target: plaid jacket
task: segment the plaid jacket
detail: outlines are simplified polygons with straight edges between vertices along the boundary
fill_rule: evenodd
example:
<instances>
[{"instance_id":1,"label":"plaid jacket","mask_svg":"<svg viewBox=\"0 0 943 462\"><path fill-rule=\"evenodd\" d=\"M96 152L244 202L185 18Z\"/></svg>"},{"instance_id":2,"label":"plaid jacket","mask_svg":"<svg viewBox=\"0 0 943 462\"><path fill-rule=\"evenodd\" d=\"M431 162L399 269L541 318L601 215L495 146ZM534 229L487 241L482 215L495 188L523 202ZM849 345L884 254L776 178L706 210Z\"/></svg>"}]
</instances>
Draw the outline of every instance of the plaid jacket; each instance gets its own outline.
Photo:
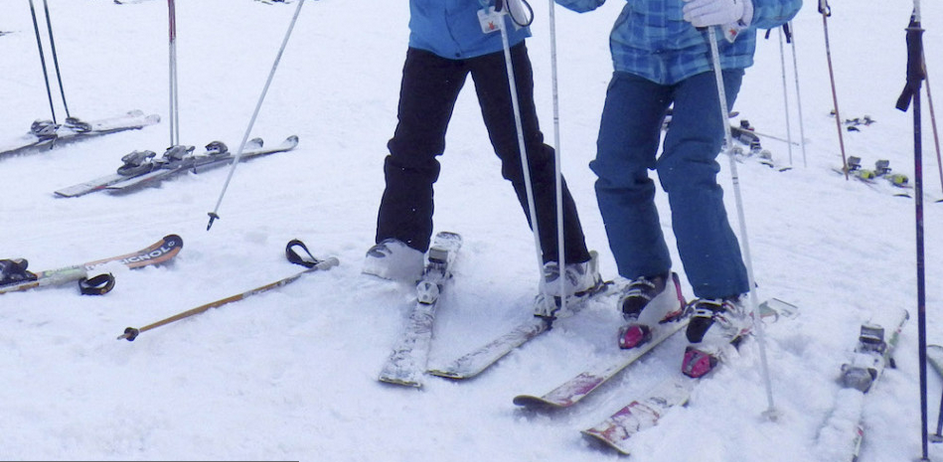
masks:
<instances>
[{"instance_id":1,"label":"plaid jacket","mask_svg":"<svg viewBox=\"0 0 943 462\"><path fill-rule=\"evenodd\" d=\"M615 70L635 74L660 84L673 84L691 76L711 70L710 48L706 33L696 29L682 18L683 0L628 0L610 33L610 46ZM741 31L733 43L724 40L722 34L717 33L722 68L746 68L753 64L757 28L769 29L783 25L796 15L802 4L802 0L753 0L754 13L748 27ZM577 12L591 11L602 5L606 0L554 0L560 5Z\"/></svg>"}]
</instances>

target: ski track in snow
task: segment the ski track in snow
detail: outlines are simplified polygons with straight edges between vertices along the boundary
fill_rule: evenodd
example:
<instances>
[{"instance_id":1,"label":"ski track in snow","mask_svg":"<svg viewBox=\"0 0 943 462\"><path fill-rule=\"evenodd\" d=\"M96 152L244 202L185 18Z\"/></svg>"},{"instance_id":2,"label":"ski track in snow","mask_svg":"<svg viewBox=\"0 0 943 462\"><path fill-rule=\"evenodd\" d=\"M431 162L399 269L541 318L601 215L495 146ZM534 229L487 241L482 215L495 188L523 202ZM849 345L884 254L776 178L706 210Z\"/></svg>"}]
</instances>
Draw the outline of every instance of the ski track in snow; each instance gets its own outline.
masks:
<instances>
[{"instance_id":1,"label":"ski track in snow","mask_svg":"<svg viewBox=\"0 0 943 462\"><path fill-rule=\"evenodd\" d=\"M50 152L0 159L0 258L27 257L33 270L51 269L135 250L171 232L183 236L184 248L171 265L132 271L116 268L116 290L103 297L83 297L72 287L0 295L0 454L4 459L353 460L616 460L620 457L581 438L578 433L631 401L679 366L684 343L672 340L573 408L552 414L517 410L510 399L520 393L544 393L610 353L620 320L611 297L603 297L472 381L456 382L428 377L423 391L385 386L375 379L406 318L413 289L359 275L362 255L372 242L387 142L395 126L399 81L408 35L407 2L326 0L306 3L252 133L273 144L297 133L299 148L239 165L211 232L204 229L227 173L225 169L181 176L160 186L121 196L99 192L73 199L54 198L54 190L109 173L135 148L163 152L169 139L167 10L162 1L119 6L108 0L49 2L64 84L71 114L92 120L138 109L163 117L159 125L82 142ZM759 416L766 406L756 341L748 343L739 359L697 387L690 403L638 438L633 461L705 460L730 462L822 460L815 443L839 393L838 370L855 344L859 325L902 306L912 311L897 348L897 361L865 399L862 462L915 458L920 454L917 342L914 201L876 191L832 173L841 163L825 57L821 17L810 1L794 20L808 167L794 146L791 171L779 173L748 160L738 167L760 298L778 297L800 306L801 316L769 326L767 346L779 421L770 423ZM470 81L453 116L437 192L436 229L458 231L465 237L452 281L439 308L429 365L443 364L528 318L537 276L533 239L487 139ZM177 2L180 141L198 147L219 139L234 147L241 140L295 6L241 0ZM896 171L913 176L913 115L893 108L905 77L904 31L912 4L904 1L833 2L828 25L842 118L871 116L877 123L843 135L847 155L860 155L865 166L886 157ZM617 276L594 197L590 162L611 67L606 36L624 3L613 1L583 16L556 7L563 169L580 211L589 245L600 251L603 276ZM20 137L34 119L49 116L27 4L6 7L0 30L18 32L0 37L0 138ZM757 63L748 71L735 108L761 132L786 136L778 31L758 43ZM928 341L943 342L940 328L943 203L925 103L924 166ZM284 245L300 237L318 257L337 256L342 264L327 272L311 274L288 286L141 334L134 343L114 340L128 326L139 327L202 304L248 290L301 271L284 260ZM533 3L537 18L528 44L537 77L537 99L546 138L553 141L547 4ZM943 70L943 9L923 5L928 72ZM721 155L721 177L733 226L739 235L728 160ZM793 139L800 138L789 45L786 56ZM930 371L930 422L935 425L941 380ZM786 143L763 140L779 163L789 163ZM661 191L656 197L671 240L667 201ZM931 458L943 457L943 449L931 445Z\"/></svg>"}]
</instances>

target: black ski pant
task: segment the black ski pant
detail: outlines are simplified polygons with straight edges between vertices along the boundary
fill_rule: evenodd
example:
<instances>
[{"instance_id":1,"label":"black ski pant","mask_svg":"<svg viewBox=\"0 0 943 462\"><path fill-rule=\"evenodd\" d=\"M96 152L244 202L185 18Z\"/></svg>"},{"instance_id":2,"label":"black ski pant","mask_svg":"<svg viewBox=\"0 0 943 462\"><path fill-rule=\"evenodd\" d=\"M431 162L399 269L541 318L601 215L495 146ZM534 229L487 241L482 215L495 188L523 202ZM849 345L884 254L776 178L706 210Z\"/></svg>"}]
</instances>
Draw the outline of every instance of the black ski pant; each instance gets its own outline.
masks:
<instances>
[{"instance_id":1,"label":"black ski pant","mask_svg":"<svg viewBox=\"0 0 943 462\"><path fill-rule=\"evenodd\" d=\"M392 237L401 240L412 248L423 251L428 249L433 228L434 195L433 186L439 175L440 165L436 158L444 152L446 131L457 99L468 74L472 76L484 121L493 147L502 164L502 176L511 182L530 225L530 218L514 114L503 51L463 60L446 59L424 50L409 48L404 66L398 111L398 123L393 137L388 144L389 154L385 160L384 170L386 183L379 210L376 242ZM533 72L525 46L521 43L511 48L511 55L534 196L543 262L558 261L554 150L543 142L543 135L539 129L533 95ZM564 182L563 189L565 251L567 263L584 262L590 259L574 202Z\"/></svg>"}]
</instances>

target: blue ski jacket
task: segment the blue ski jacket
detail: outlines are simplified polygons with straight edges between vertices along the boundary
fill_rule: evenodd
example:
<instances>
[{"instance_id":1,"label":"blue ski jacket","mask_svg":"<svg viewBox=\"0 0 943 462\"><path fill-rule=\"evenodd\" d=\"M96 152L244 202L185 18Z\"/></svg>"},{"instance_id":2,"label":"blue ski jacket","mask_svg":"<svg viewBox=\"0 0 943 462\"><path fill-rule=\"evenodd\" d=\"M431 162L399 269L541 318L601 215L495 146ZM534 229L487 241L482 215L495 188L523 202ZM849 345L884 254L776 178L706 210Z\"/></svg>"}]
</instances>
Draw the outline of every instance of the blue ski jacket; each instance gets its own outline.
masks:
<instances>
[{"instance_id":1,"label":"blue ski jacket","mask_svg":"<svg viewBox=\"0 0 943 462\"><path fill-rule=\"evenodd\" d=\"M478 11L494 6L494 0L410 0L410 18L409 25L410 31L409 46L428 51L447 59L467 59L504 50L500 30L488 33L483 32ZM530 35L528 28L516 28L509 25L508 30L509 46L514 46ZM506 24L512 24L509 18Z\"/></svg>"},{"instance_id":2,"label":"blue ski jacket","mask_svg":"<svg viewBox=\"0 0 943 462\"><path fill-rule=\"evenodd\" d=\"M625 0L627 1L610 34L610 47L615 70L635 74L657 83L667 85L674 84L691 76L711 70L710 48L706 33L698 30L682 17L683 0ZM753 0L753 17L744 19L749 25L739 33L733 43L727 42L718 29L717 33L722 69L745 68L752 65L756 42L756 28L769 29L783 25L794 17L802 6L802 0ZM557 4L577 12L585 12L593 10L604 4L606 0L555 0Z\"/></svg>"}]
</instances>

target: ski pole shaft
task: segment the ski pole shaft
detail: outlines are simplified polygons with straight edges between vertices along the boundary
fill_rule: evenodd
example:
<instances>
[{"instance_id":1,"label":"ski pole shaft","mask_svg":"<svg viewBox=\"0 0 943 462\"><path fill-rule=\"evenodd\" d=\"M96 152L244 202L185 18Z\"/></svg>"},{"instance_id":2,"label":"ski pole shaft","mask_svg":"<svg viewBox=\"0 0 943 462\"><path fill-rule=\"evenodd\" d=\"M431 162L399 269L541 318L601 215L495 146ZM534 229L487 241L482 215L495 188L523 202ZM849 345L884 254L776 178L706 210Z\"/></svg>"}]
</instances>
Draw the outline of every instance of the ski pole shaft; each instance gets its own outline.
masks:
<instances>
[{"instance_id":1,"label":"ski pole shaft","mask_svg":"<svg viewBox=\"0 0 943 462\"><path fill-rule=\"evenodd\" d=\"M58 124L55 111L47 69L38 23L33 0L29 0L30 7L39 54L43 74L47 93L48 100L52 118L54 124Z\"/></svg>"},{"instance_id":2,"label":"ski pole shaft","mask_svg":"<svg viewBox=\"0 0 943 462\"><path fill-rule=\"evenodd\" d=\"M57 55L53 32L47 0L43 0L44 10L47 24L50 46L60 92L64 108L67 118L71 117L66 100L64 89L62 82L61 74L59 65Z\"/></svg>"},{"instance_id":3,"label":"ski pole shaft","mask_svg":"<svg viewBox=\"0 0 943 462\"><path fill-rule=\"evenodd\" d=\"M180 313L148 325L138 328L130 327L126 328L124 333L116 338L119 340L124 339L130 341L135 340L141 333L208 311L209 309L219 307L227 304L245 299L251 296L284 286L297 280L305 274L320 270L327 270L339 264L338 260L334 256L320 262L311 268L275 282L261 286L246 292L221 299Z\"/></svg>"},{"instance_id":4,"label":"ski pole shaft","mask_svg":"<svg viewBox=\"0 0 943 462\"><path fill-rule=\"evenodd\" d=\"M213 211L208 213L209 219L207 226L207 231L209 231L215 220L219 218L218 211L234 173L241 159L245 144L247 142L265 97L292 32L305 0L299 0L298 4L275 59L259 99L258 100L243 138L239 146L215 207Z\"/></svg>"},{"instance_id":5,"label":"ski pole shaft","mask_svg":"<svg viewBox=\"0 0 943 462\"><path fill-rule=\"evenodd\" d=\"M834 74L830 50L827 18L830 16L830 8L825 0L820 0L819 6L819 10L822 15L825 41L826 54L830 80L833 103L840 149L842 157L843 168L846 180L850 179L844 145L841 123L841 118L838 104Z\"/></svg>"},{"instance_id":6,"label":"ski pole shaft","mask_svg":"<svg viewBox=\"0 0 943 462\"><path fill-rule=\"evenodd\" d=\"M941 183L941 187L943 187L943 160L941 160L941 152L938 131L930 85L928 72L924 68L924 73L927 95L927 99L934 142L937 161ZM925 56L924 58L924 65L925 63Z\"/></svg>"},{"instance_id":7,"label":"ski pole shaft","mask_svg":"<svg viewBox=\"0 0 943 462\"><path fill-rule=\"evenodd\" d=\"M176 34L175 5L174 0L168 0L169 36L169 64L168 68L169 72L169 86L170 146L174 146L179 144L179 122L177 73Z\"/></svg>"},{"instance_id":8,"label":"ski pole shaft","mask_svg":"<svg viewBox=\"0 0 943 462\"><path fill-rule=\"evenodd\" d=\"M759 305L748 236L742 196L737 169L737 163L732 151L733 141L730 124L726 122L729 113L718 45L716 35L713 27L709 27L707 31L711 51L712 65L716 80L719 100L721 123L724 128L725 134L726 151L729 159L741 236L741 245L746 268L750 298L751 311L755 314L759 312ZM764 414L771 420L775 420L777 413L775 409L771 382L766 352L765 335L765 329L762 322L757 320L755 324L760 355L762 372L767 395L768 409ZM753 317L758 320L758 315Z\"/></svg>"},{"instance_id":9,"label":"ski pole shaft","mask_svg":"<svg viewBox=\"0 0 943 462\"><path fill-rule=\"evenodd\" d=\"M562 170L562 160L560 136L560 128L557 61L555 17L555 0L549 0L549 12L551 56L553 115L555 163L555 191L557 214L558 266L562 275L564 274L566 261L565 240ZM561 297L560 306L561 311L566 311L566 278L561 276L559 280Z\"/></svg>"},{"instance_id":10,"label":"ski pole shaft","mask_svg":"<svg viewBox=\"0 0 943 462\"><path fill-rule=\"evenodd\" d=\"M779 29L779 41L781 68L782 72L781 73L783 88L784 108L784 116L786 123L786 130L788 142L787 144L788 150L789 166L793 165L792 136L789 109L789 101L787 87L785 56L783 30Z\"/></svg>"},{"instance_id":11,"label":"ski pole shaft","mask_svg":"<svg viewBox=\"0 0 943 462\"><path fill-rule=\"evenodd\" d=\"M527 152L524 137L514 71L507 32L506 10L501 12L501 23L500 28L513 112L515 117L515 127L517 134L522 171L532 231L536 249L538 272L542 278L543 266L542 247L540 243L540 234L536 212L536 208ZM564 268L563 262L558 262L562 277Z\"/></svg>"}]
</instances>

